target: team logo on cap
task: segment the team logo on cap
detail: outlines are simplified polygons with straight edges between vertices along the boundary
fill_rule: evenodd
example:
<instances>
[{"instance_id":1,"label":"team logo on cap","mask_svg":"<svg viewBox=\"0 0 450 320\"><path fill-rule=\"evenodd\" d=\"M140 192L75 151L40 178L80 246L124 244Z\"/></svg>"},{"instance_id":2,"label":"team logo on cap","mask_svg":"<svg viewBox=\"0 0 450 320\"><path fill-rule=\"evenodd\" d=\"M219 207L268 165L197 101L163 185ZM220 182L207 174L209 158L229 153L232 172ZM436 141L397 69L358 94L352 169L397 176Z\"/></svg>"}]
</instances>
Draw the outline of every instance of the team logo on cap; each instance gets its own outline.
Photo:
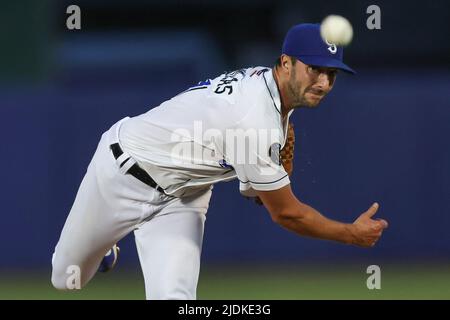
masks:
<instances>
[{"instance_id":1,"label":"team logo on cap","mask_svg":"<svg viewBox=\"0 0 450 320\"><path fill-rule=\"evenodd\" d=\"M329 51L333 54L335 54L337 51L337 46L335 44L331 43L326 39L325 40L325 41L329 47L328 48Z\"/></svg>"}]
</instances>

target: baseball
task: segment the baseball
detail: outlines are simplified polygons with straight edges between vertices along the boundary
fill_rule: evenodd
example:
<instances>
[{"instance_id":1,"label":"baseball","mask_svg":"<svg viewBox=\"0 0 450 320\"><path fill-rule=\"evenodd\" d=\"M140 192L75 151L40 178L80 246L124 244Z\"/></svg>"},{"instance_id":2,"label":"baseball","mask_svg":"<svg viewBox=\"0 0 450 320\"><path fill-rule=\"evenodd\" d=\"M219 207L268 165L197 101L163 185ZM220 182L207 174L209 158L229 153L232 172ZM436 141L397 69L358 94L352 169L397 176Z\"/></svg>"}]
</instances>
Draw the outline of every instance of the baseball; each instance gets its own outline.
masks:
<instances>
[{"instance_id":1,"label":"baseball","mask_svg":"<svg viewBox=\"0 0 450 320\"><path fill-rule=\"evenodd\" d=\"M321 35L324 41L335 44L340 46L344 46L348 45L351 41L353 36L353 30L351 25L349 21L345 18L341 16L337 15L328 15L322 22L320 28Z\"/></svg>"}]
</instances>

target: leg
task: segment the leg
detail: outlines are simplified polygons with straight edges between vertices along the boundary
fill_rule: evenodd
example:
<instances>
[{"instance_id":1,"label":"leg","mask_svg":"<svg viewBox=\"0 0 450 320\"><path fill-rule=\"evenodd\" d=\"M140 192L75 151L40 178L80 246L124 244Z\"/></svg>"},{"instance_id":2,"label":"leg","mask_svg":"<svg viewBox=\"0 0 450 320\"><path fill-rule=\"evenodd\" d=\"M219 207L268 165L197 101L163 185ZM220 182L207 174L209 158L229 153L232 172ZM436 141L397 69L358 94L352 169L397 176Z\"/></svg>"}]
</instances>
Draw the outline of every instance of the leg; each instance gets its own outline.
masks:
<instances>
[{"instance_id":1,"label":"leg","mask_svg":"<svg viewBox=\"0 0 450 320\"><path fill-rule=\"evenodd\" d=\"M55 287L62 290L68 289L67 281L71 279L71 271L75 265L80 271L80 286L84 286L95 274L100 262L108 250L118 241L133 230L143 217L143 206L138 196L151 198L151 188L139 183L135 178L128 175L124 175L119 172L108 145L106 135L104 135L90 164L82 182L71 210L63 229L52 260L52 282Z\"/></svg>"},{"instance_id":2,"label":"leg","mask_svg":"<svg viewBox=\"0 0 450 320\"><path fill-rule=\"evenodd\" d=\"M172 201L152 218L135 231L135 238L139 257L145 280L146 298L154 300L169 299L180 299L189 300L196 299L196 291L200 267L200 258L203 238L204 224L211 194L210 190L198 196L185 199L176 199Z\"/></svg>"}]
</instances>

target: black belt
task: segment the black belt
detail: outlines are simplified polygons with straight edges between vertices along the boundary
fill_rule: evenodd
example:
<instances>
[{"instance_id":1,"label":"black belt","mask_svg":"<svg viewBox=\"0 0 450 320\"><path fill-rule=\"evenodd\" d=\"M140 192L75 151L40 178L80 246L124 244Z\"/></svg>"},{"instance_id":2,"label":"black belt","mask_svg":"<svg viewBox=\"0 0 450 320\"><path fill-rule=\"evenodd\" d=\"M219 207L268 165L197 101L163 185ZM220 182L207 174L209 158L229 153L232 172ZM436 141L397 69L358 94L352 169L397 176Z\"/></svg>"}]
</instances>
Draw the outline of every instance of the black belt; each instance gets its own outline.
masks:
<instances>
[{"instance_id":1,"label":"black belt","mask_svg":"<svg viewBox=\"0 0 450 320\"><path fill-rule=\"evenodd\" d=\"M159 186L157 184L145 170L139 167L140 166L136 163L130 167L126 173L127 174L129 174L133 176L142 182L154 188L160 192L164 193L164 190ZM120 147L118 143L115 143L111 145L110 146L115 159L119 158L123 153L123 151ZM127 158L120 164L120 168L121 167L131 158Z\"/></svg>"}]
</instances>

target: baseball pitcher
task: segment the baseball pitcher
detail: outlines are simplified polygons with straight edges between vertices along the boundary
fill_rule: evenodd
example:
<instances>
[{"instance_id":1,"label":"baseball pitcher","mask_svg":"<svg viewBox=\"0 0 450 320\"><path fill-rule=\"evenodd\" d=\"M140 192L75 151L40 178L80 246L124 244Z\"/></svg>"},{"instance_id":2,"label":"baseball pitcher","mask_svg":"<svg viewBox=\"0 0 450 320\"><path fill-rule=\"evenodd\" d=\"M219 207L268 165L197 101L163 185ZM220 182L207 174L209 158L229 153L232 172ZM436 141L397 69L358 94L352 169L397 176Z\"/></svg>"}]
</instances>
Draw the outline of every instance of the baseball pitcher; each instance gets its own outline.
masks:
<instances>
[{"instance_id":1,"label":"baseball pitcher","mask_svg":"<svg viewBox=\"0 0 450 320\"><path fill-rule=\"evenodd\" d=\"M147 299L195 299L199 272L205 219L214 183L238 179L240 193L263 204L275 222L299 235L329 240L365 247L374 246L388 223L381 219L372 219L379 206L375 202L350 225L329 219L297 198L292 192L289 177L293 171L294 130L289 120L293 111L298 107L315 108L333 87L338 71L355 72L343 62L343 48L322 40L318 24L300 24L291 28L285 37L281 55L273 67L255 67L236 70L199 83L144 114L120 120L103 134L82 182L55 249L52 261L52 284L60 290L68 289L68 266L79 266L82 288L99 270L106 270L115 264L118 252L116 243L129 233L134 232L137 249L144 276Z\"/></svg>"}]
</instances>

